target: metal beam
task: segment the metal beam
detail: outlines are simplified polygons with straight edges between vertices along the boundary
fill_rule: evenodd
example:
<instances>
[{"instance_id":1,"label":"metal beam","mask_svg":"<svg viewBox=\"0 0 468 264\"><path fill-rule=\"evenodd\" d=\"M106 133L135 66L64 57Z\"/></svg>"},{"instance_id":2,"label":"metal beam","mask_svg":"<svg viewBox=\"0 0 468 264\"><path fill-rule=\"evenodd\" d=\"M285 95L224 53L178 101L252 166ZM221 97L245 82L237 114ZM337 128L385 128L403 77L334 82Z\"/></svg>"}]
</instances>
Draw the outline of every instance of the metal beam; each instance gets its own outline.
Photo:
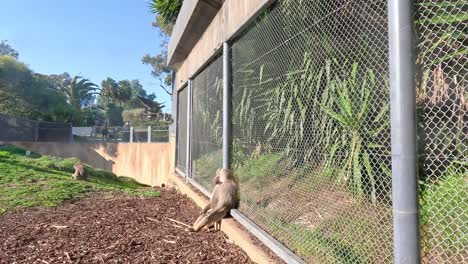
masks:
<instances>
[{"instance_id":1,"label":"metal beam","mask_svg":"<svg viewBox=\"0 0 468 264\"><path fill-rule=\"evenodd\" d=\"M192 92L193 80L189 78L187 90L188 88L187 103L187 136L186 157L186 178L190 178L192 177L191 168L191 133L192 107Z\"/></svg>"},{"instance_id":2,"label":"metal beam","mask_svg":"<svg viewBox=\"0 0 468 264\"><path fill-rule=\"evenodd\" d=\"M151 141L151 137L152 139L151 133L152 131L151 126L148 126L147 131L147 142L150 143Z\"/></svg>"},{"instance_id":3,"label":"metal beam","mask_svg":"<svg viewBox=\"0 0 468 264\"><path fill-rule=\"evenodd\" d=\"M419 217L417 166L416 114L415 77L414 67L415 63L413 34L412 36L413 18L412 6L413 0L388 0L389 57L390 65L390 84L391 128L392 172L393 212L394 238L394 255L395 263L400 264L420 263Z\"/></svg>"},{"instance_id":4,"label":"metal beam","mask_svg":"<svg viewBox=\"0 0 468 264\"><path fill-rule=\"evenodd\" d=\"M231 123L231 99L232 95L231 91L231 67L230 46L226 41L223 44L223 149L223 168L230 169L231 159L232 130Z\"/></svg>"}]
</instances>

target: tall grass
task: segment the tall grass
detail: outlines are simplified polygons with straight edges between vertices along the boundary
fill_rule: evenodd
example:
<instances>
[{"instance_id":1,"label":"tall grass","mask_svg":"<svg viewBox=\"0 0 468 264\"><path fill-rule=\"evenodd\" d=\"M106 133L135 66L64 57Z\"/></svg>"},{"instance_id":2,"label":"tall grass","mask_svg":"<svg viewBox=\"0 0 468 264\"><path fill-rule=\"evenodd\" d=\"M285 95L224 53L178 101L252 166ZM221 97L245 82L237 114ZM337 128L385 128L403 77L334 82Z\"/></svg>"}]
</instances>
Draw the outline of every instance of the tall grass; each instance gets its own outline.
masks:
<instances>
[{"instance_id":1,"label":"tall grass","mask_svg":"<svg viewBox=\"0 0 468 264\"><path fill-rule=\"evenodd\" d=\"M370 195L374 203L377 198L377 182L378 173L387 171L386 164L371 161L372 155L377 152L385 153L387 147L381 143L386 142L382 133L389 128L389 108L388 101L384 98L384 104L380 107L374 107L373 102L376 97L373 93L377 87L373 71L369 69L363 71L358 75L358 63L352 63L348 72L340 76L335 76L328 84L330 90L331 106L319 102L324 113L334 120L334 135L339 135L329 150L327 165L342 168L339 172L338 181L343 181L350 184L355 194L362 195L366 189L365 184L367 183Z\"/></svg>"},{"instance_id":2,"label":"tall grass","mask_svg":"<svg viewBox=\"0 0 468 264\"><path fill-rule=\"evenodd\" d=\"M280 83L263 76L264 66L260 67L258 79L255 90L250 87L241 90L240 100L234 112L234 123L243 128L238 139L234 140L233 155L236 166L243 163L237 160L249 159L257 152L273 152L284 151L283 159L287 159L289 166L297 168L310 165L321 166L324 162L328 168L339 168L337 181L349 185L355 194L360 196L368 193L373 201L377 200L378 193L384 193L377 188L390 188L377 182L389 182L376 177L389 177L388 165L378 161L376 153L388 155L388 138L389 121L388 88L378 84L373 70L362 67L355 63L326 60L322 68L315 65L312 57L306 52L300 69L288 72Z\"/></svg>"}]
</instances>

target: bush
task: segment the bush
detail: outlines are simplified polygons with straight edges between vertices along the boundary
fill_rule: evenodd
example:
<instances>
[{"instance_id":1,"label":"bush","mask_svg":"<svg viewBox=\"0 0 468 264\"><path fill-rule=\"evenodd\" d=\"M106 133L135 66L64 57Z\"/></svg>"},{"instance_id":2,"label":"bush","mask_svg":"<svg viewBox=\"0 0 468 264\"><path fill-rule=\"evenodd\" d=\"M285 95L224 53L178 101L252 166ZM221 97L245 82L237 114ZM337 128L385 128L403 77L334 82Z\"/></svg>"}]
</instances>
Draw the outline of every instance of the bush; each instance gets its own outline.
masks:
<instances>
[{"instance_id":1,"label":"bush","mask_svg":"<svg viewBox=\"0 0 468 264\"><path fill-rule=\"evenodd\" d=\"M147 117L147 113L146 115L144 108L138 108L136 109L128 110L124 110L122 113L123 118L124 122L128 121L129 122L131 126L159 126L163 125L159 120L154 118L152 119Z\"/></svg>"}]
</instances>

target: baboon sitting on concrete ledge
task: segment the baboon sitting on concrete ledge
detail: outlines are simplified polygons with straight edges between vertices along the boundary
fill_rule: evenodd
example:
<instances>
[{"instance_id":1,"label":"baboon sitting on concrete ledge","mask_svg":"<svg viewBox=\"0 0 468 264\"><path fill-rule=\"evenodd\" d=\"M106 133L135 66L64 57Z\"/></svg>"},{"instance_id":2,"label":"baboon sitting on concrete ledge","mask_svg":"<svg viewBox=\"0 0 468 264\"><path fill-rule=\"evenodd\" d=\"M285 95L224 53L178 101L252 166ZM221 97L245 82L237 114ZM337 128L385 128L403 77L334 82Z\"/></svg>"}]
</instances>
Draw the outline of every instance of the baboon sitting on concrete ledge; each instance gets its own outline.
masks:
<instances>
[{"instance_id":1,"label":"baboon sitting on concrete ledge","mask_svg":"<svg viewBox=\"0 0 468 264\"><path fill-rule=\"evenodd\" d=\"M213 181L215 185L210 202L202 211L201 214L192 227L188 228L187 231L197 232L204 227L209 227L214 224L214 230L216 231L220 230L222 220L230 211L232 209L237 207L239 203L238 183L232 171L228 169L219 169Z\"/></svg>"}]
</instances>

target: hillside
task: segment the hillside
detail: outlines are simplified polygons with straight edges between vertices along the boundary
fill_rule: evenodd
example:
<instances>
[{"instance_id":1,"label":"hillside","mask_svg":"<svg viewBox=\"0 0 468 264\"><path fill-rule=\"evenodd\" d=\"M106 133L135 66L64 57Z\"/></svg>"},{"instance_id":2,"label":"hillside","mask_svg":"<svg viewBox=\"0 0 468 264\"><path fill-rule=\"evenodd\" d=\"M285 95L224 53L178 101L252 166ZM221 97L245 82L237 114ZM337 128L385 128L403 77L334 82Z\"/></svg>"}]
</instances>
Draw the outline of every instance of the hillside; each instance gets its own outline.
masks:
<instances>
[{"instance_id":1,"label":"hillside","mask_svg":"<svg viewBox=\"0 0 468 264\"><path fill-rule=\"evenodd\" d=\"M159 192L145 188L130 178L122 177L118 177L112 173L94 168L86 165L89 173L89 177L87 181L76 181L72 180L73 166L78 160L73 158L64 159L47 156L42 156L36 153L26 156L26 150L11 146L2 146L0 149L0 214L10 211L27 207L42 206L56 206L66 200L82 197L87 193L95 191L120 191L125 192L131 195L154 196L159 196Z\"/></svg>"}]
</instances>

